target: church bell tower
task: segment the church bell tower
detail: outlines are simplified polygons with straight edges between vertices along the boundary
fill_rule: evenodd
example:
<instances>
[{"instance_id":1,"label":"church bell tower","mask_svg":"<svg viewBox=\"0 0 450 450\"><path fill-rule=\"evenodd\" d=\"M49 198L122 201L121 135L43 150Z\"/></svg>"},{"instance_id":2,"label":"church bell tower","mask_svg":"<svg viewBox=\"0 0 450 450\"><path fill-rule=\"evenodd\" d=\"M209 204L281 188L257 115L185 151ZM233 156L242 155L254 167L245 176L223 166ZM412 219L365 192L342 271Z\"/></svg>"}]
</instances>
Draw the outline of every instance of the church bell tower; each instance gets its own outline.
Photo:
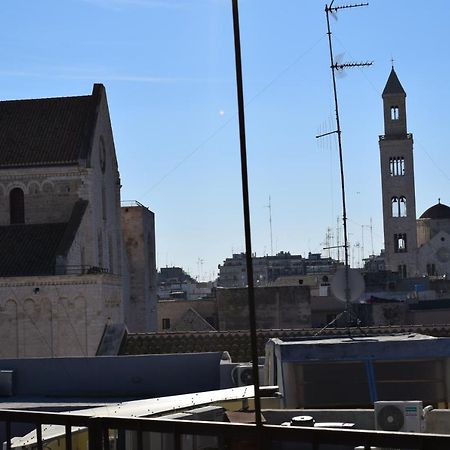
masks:
<instances>
[{"instance_id":1,"label":"church bell tower","mask_svg":"<svg viewBox=\"0 0 450 450\"><path fill-rule=\"evenodd\" d=\"M386 269L400 273L403 278L416 275L417 269L417 235L413 155L413 135L407 132L406 101L406 94L393 67L382 94L384 115L384 134L379 137L381 171L384 233L386 265Z\"/></svg>"}]
</instances>

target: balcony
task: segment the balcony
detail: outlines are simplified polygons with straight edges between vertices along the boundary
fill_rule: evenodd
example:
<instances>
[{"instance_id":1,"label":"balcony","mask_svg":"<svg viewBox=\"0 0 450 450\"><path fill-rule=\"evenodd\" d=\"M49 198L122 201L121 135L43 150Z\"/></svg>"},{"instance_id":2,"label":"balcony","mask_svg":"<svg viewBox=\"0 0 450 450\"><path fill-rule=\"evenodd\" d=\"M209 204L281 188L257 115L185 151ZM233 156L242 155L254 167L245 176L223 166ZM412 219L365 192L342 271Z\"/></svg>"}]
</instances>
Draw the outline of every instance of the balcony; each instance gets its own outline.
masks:
<instances>
[{"instance_id":1,"label":"balcony","mask_svg":"<svg viewBox=\"0 0 450 450\"><path fill-rule=\"evenodd\" d=\"M239 449L290 449L305 450L371 448L385 448L435 450L450 449L450 436L444 435L389 432L347 429L322 429L306 427L287 427L275 425L261 425L165 419L125 417L94 416L61 413L26 412L14 410L0 410L0 421L5 423L6 441L2 448L9 450L14 448L43 450L48 449L67 449L85 448L91 450L150 450ZM27 443L12 437L12 425L18 423L34 424L35 432L28 436ZM207 448L199 443L198 437L210 437ZM47 424L58 425L49 432Z\"/></svg>"}]
</instances>

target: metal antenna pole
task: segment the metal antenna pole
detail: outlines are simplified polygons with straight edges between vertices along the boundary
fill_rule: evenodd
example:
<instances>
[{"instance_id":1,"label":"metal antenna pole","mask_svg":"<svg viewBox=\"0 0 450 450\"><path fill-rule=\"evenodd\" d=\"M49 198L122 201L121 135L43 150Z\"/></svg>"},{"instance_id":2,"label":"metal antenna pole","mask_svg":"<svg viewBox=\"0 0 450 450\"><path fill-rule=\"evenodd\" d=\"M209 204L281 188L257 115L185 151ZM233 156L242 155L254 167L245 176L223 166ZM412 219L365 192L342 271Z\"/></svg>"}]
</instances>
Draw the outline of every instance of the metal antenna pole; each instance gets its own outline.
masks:
<instances>
[{"instance_id":1,"label":"metal antenna pole","mask_svg":"<svg viewBox=\"0 0 450 450\"><path fill-rule=\"evenodd\" d=\"M270 240L271 256L273 256L273 242L272 223L272 219L271 202L271 198L269 194L269 202L267 207L269 210L269 217L270 235Z\"/></svg>"},{"instance_id":2,"label":"metal antenna pole","mask_svg":"<svg viewBox=\"0 0 450 450\"><path fill-rule=\"evenodd\" d=\"M365 251L364 244L364 225L361 225L361 255L362 253L361 261L365 260L364 259L364 249Z\"/></svg>"},{"instance_id":3,"label":"metal antenna pole","mask_svg":"<svg viewBox=\"0 0 450 450\"><path fill-rule=\"evenodd\" d=\"M345 187L342 144L339 112L337 91L335 71L336 70L334 61L329 16L331 9L332 2L330 6L326 5L325 10L326 14L330 61L330 65L332 76L334 99L335 108L336 130L338 145L340 169L341 187L343 222L344 253L345 275L345 291L346 309L349 310L350 306L349 272L348 249L347 218L346 208ZM348 315L347 326L350 327L350 319Z\"/></svg>"},{"instance_id":4,"label":"metal antenna pole","mask_svg":"<svg viewBox=\"0 0 450 450\"><path fill-rule=\"evenodd\" d=\"M371 241L371 249L372 255L374 255L374 251L373 238L373 233L372 216L370 219L370 225Z\"/></svg>"},{"instance_id":5,"label":"metal antenna pole","mask_svg":"<svg viewBox=\"0 0 450 450\"><path fill-rule=\"evenodd\" d=\"M336 240L337 254L337 262L340 263L340 230L339 223L340 219L338 215L337 219L336 236L337 236Z\"/></svg>"},{"instance_id":6,"label":"metal antenna pole","mask_svg":"<svg viewBox=\"0 0 450 450\"><path fill-rule=\"evenodd\" d=\"M347 323L348 333L350 334L351 317L350 310L350 292L349 269L349 256L346 203L344 170L342 142L337 90L336 81L336 71L342 70L348 68L370 66L373 62L362 62L338 63L334 61L332 42L332 36L329 17L330 13L335 13L341 9L349 9L368 5L368 3L355 4L351 5L333 6L334 0L330 4L325 5L330 61L330 66L332 77L335 110L336 130L332 131L316 136L318 138L335 133L337 134L339 157L342 203L343 238L345 273L345 294Z\"/></svg>"},{"instance_id":7,"label":"metal antenna pole","mask_svg":"<svg viewBox=\"0 0 450 450\"><path fill-rule=\"evenodd\" d=\"M235 56L239 124L242 188L246 253L246 258L249 312L251 346L252 364L252 371L255 393L254 398L256 427L262 427L261 412L261 407L259 381L257 341L255 305L255 298L253 274L250 219L248 180L245 126L244 104L241 53L238 5L238 0L232 0ZM258 437L262 434L258 432Z\"/></svg>"}]
</instances>

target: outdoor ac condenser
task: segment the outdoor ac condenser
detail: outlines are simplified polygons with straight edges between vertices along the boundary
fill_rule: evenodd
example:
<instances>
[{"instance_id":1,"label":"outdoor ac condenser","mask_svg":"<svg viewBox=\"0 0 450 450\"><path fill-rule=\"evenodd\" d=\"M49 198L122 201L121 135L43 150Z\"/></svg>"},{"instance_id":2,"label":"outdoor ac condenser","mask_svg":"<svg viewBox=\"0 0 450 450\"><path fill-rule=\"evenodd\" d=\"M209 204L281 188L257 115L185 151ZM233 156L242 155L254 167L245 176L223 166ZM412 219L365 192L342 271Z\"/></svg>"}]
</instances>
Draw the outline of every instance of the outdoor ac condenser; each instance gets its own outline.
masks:
<instances>
[{"instance_id":1,"label":"outdoor ac condenser","mask_svg":"<svg viewBox=\"0 0 450 450\"><path fill-rule=\"evenodd\" d=\"M247 363L243 363L238 365L234 367L231 374L234 385L238 387L253 384L253 379L252 364ZM259 375L260 381L260 385L262 385L264 380L263 378L264 374L264 365L258 365Z\"/></svg>"},{"instance_id":2,"label":"outdoor ac condenser","mask_svg":"<svg viewBox=\"0 0 450 450\"><path fill-rule=\"evenodd\" d=\"M419 433L424 431L423 409L423 405L422 401L379 401L374 403L375 427L377 430L390 431L413 432Z\"/></svg>"}]
</instances>

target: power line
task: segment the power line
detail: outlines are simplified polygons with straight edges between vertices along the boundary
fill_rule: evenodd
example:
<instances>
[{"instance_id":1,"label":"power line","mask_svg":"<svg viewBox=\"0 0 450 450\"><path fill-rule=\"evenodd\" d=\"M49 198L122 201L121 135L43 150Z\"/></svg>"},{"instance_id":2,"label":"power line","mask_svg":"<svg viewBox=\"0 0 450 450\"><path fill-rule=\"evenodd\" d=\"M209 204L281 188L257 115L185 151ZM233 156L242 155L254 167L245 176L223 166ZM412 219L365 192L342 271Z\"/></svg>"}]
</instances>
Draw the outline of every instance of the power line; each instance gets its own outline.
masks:
<instances>
[{"instance_id":1,"label":"power line","mask_svg":"<svg viewBox=\"0 0 450 450\"><path fill-rule=\"evenodd\" d=\"M227 121L218 127L202 141L188 154L176 163L149 188L142 194L142 198L146 196L162 183L169 176L194 155L199 151L233 121L237 118L237 113L234 113ZM301 60L315 48L325 38L325 34L306 50L299 55L268 82L265 86L246 102L246 108L262 95L290 70Z\"/></svg>"}]
</instances>

